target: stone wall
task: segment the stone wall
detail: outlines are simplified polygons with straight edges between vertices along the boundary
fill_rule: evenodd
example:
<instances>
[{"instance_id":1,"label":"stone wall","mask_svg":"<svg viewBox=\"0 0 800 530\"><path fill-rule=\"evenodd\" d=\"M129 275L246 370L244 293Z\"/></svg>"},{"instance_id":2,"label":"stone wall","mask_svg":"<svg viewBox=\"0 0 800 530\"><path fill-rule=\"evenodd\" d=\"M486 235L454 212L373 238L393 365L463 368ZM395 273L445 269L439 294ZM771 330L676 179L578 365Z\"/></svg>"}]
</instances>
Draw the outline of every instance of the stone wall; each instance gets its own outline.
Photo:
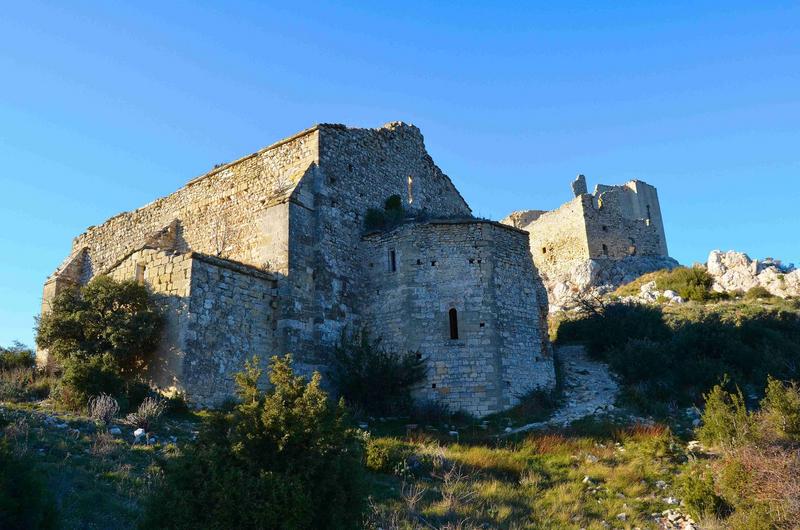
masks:
<instances>
[{"instance_id":1,"label":"stone wall","mask_svg":"<svg viewBox=\"0 0 800 530\"><path fill-rule=\"evenodd\" d=\"M144 249L134 252L108 272L116 280L138 280L145 284L154 295L165 317L165 325L159 347L149 367L148 377L155 386L165 392L184 392L191 403L201 406L214 406L235 393L233 375L244 367L244 361L258 354L265 367L276 348L274 332L277 326L277 281L274 276L245 265L196 253L180 253L151 249Z\"/></svg>"},{"instance_id":2,"label":"stone wall","mask_svg":"<svg viewBox=\"0 0 800 530\"><path fill-rule=\"evenodd\" d=\"M390 232L367 235L361 260L369 275L365 285L365 323L372 333L381 337L386 348L396 351L418 351L428 362L428 380L415 393L418 398L445 403L453 409L484 415L513 405L519 396L536 387L551 387L554 383L554 372L542 309L544 294L529 258L525 233L488 222L466 220L406 224ZM454 308L457 317L458 339L451 338L450 313Z\"/></svg>"},{"instance_id":3,"label":"stone wall","mask_svg":"<svg viewBox=\"0 0 800 530\"><path fill-rule=\"evenodd\" d=\"M291 301L289 310L291 318L282 319L287 351L303 353L304 370L323 369L327 355L340 339L344 328L358 325L363 313L361 305L363 265L358 258L365 213L370 208L383 208L386 198L396 194L402 197L408 210L434 217L471 216L470 209L450 180L433 162L427 152L419 128L395 121L376 129L355 129L334 125L320 125L319 150L319 166L311 170L293 192L289 223L290 261L286 298Z\"/></svg>"},{"instance_id":4,"label":"stone wall","mask_svg":"<svg viewBox=\"0 0 800 530\"><path fill-rule=\"evenodd\" d=\"M632 180L620 186L597 185L593 197L594 210L598 212L607 212L605 219L601 219L592 226L587 220L590 246L595 236L597 240L607 237L595 230L602 225L620 218L620 227L616 233L609 229L617 238L632 237L641 242L635 246L639 247L637 255L662 256L668 255L665 233L656 188L642 181ZM627 254L614 257L623 257Z\"/></svg>"},{"instance_id":5,"label":"stone wall","mask_svg":"<svg viewBox=\"0 0 800 530\"><path fill-rule=\"evenodd\" d=\"M529 231L532 257L547 290L551 311L569 308L582 296L610 290L647 272L677 266L677 262L668 257L663 225L656 189L643 181L633 180L621 186L597 185L593 194L584 193L586 186L584 176L580 174L572 186L575 197L557 209L547 212L536 210L514 212L500 222Z\"/></svg>"},{"instance_id":6,"label":"stone wall","mask_svg":"<svg viewBox=\"0 0 800 530\"><path fill-rule=\"evenodd\" d=\"M193 180L177 191L136 210L119 214L100 225L90 228L74 240L73 249L87 248L87 259L83 267L84 280L113 265L119 258L142 246L150 236L176 220L180 221L177 250L202 252L285 273L288 263L287 237L288 209L287 202L297 184L318 158L318 128L312 128Z\"/></svg>"},{"instance_id":7,"label":"stone wall","mask_svg":"<svg viewBox=\"0 0 800 530\"><path fill-rule=\"evenodd\" d=\"M657 227L646 219L632 219L624 216L615 208L604 200L599 207L594 205L591 196L585 195L582 199L586 228L589 258L604 258L621 259L630 256L665 256L663 249L665 245L661 238Z\"/></svg>"},{"instance_id":8,"label":"stone wall","mask_svg":"<svg viewBox=\"0 0 800 530\"><path fill-rule=\"evenodd\" d=\"M262 367L266 369L271 355L283 353L277 350L275 333L278 315L277 280L271 275L250 267L211 257L194 254L192 261L191 287L185 336L185 355L182 380L183 386L192 403L204 406L215 406L235 394L234 375L243 369L245 361L256 355L260 357Z\"/></svg>"},{"instance_id":9,"label":"stone wall","mask_svg":"<svg viewBox=\"0 0 800 530\"><path fill-rule=\"evenodd\" d=\"M553 211L542 213L535 217L518 214L517 218L510 216L501 222L508 224L518 221L516 227L529 232L531 254L536 267L542 274L546 275L563 261L578 259L585 259L589 256L585 217L585 199L578 197ZM527 223L523 222L530 219Z\"/></svg>"}]
</instances>

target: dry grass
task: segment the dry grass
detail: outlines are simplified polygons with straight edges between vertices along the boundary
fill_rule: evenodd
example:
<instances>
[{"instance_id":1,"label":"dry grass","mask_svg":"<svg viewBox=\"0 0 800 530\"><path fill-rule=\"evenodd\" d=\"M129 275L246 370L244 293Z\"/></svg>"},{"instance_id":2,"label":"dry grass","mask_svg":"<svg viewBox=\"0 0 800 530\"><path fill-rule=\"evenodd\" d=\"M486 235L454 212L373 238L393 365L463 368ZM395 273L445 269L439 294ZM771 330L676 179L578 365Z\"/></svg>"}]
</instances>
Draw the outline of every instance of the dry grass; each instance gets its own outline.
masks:
<instances>
[{"instance_id":1,"label":"dry grass","mask_svg":"<svg viewBox=\"0 0 800 530\"><path fill-rule=\"evenodd\" d=\"M414 445L415 458L431 464L410 477L389 497L375 504L376 513L381 513L384 522L391 520L393 525L382 528L443 528L447 525L471 525L475 527L506 529L529 528L600 529L609 524L613 527L653 527L651 513L663 511L669 507L662 499L673 493L656 485L658 481L669 482L681 466L677 455L669 449L672 438L668 430L661 427L634 426L602 439L581 436L571 437L554 434L534 434L517 443L505 442L497 446L460 444L444 445L423 443ZM616 516L626 513L624 525Z\"/></svg>"}]
</instances>

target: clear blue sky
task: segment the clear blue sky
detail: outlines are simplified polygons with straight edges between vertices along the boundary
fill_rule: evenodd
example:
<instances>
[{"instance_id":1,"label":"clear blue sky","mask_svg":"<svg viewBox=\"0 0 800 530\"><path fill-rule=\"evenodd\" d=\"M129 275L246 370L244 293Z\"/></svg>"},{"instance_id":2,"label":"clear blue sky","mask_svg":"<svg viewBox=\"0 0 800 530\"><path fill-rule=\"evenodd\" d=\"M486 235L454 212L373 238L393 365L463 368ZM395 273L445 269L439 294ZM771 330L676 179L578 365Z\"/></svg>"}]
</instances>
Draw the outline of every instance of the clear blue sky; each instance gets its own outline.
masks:
<instances>
[{"instance_id":1,"label":"clear blue sky","mask_svg":"<svg viewBox=\"0 0 800 530\"><path fill-rule=\"evenodd\" d=\"M321 121L371 127L395 120L411 121L422 129L429 151L479 215L498 219L514 209L551 209L569 199L569 181L579 172L586 174L590 185L640 178L658 186L671 254L682 262L703 261L712 248L743 250L753 257L773 256L800 263L800 3L787 2L480 2L367 2L331 4L243 2L130 3L42 2L6 2L0 20L0 192L0 345L18 339L31 344L33 316L38 312L43 281L69 252L71 239L87 227L173 191L192 177Z\"/></svg>"}]
</instances>

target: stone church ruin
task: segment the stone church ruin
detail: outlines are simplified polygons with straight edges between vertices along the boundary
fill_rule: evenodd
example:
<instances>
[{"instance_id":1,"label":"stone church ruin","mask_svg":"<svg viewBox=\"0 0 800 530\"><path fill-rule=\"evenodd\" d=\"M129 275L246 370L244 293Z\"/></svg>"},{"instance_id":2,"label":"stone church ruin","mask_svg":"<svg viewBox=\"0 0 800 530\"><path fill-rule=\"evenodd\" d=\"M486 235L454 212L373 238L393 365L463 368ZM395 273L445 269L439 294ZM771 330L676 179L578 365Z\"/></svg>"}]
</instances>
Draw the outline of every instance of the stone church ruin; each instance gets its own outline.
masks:
<instances>
[{"instance_id":1,"label":"stone church ruin","mask_svg":"<svg viewBox=\"0 0 800 530\"><path fill-rule=\"evenodd\" d=\"M271 355L291 352L298 372L325 371L344 330L365 327L389 350L421 352L427 363L427 380L414 392L417 398L440 402L453 409L483 415L512 407L526 392L555 385L554 365L546 328L547 296L530 256L529 235L516 227L476 218L453 184L427 154L420 130L398 121L373 130L320 124L192 180L179 190L131 212L120 214L74 238L71 254L44 284L42 309L45 313L57 292L104 274L119 279L134 279L147 285L165 308L167 324L147 376L161 390L182 391L195 406L215 406L234 392L234 375L252 355L260 355L264 363ZM382 208L391 196L402 197L404 217L394 228L365 231L365 216L370 209ZM46 351L39 351L39 364L51 363Z\"/></svg>"}]
</instances>

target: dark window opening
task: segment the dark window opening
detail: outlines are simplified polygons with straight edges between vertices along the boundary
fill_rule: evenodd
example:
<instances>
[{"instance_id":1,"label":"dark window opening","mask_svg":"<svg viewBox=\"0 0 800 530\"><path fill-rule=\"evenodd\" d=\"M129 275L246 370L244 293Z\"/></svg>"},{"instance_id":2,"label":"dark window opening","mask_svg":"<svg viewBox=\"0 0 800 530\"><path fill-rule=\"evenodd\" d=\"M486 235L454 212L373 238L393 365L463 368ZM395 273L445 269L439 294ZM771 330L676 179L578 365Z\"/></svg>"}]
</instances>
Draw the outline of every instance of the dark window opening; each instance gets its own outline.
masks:
<instances>
[{"instance_id":1,"label":"dark window opening","mask_svg":"<svg viewBox=\"0 0 800 530\"><path fill-rule=\"evenodd\" d=\"M416 359L418 360L422 359L422 354L419 352L418 351L415 355Z\"/></svg>"},{"instance_id":2,"label":"dark window opening","mask_svg":"<svg viewBox=\"0 0 800 530\"><path fill-rule=\"evenodd\" d=\"M603 231L606 232L608 231L608 227L605 225L603 225L602 228Z\"/></svg>"},{"instance_id":3,"label":"dark window opening","mask_svg":"<svg viewBox=\"0 0 800 530\"><path fill-rule=\"evenodd\" d=\"M437 261L436 260L432 260L431 262L431 266L435 266L437 265Z\"/></svg>"},{"instance_id":4,"label":"dark window opening","mask_svg":"<svg viewBox=\"0 0 800 530\"><path fill-rule=\"evenodd\" d=\"M608 248L606 244L602 244L602 249L603 255L608 256Z\"/></svg>"},{"instance_id":5,"label":"dark window opening","mask_svg":"<svg viewBox=\"0 0 800 530\"><path fill-rule=\"evenodd\" d=\"M449 317L450 339L453 340L458 339L458 326L457 311L454 307L449 310Z\"/></svg>"},{"instance_id":6,"label":"dark window opening","mask_svg":"<svg viewBox=\"0 0 800 530\"><path fill-rule=\"evenodd\" d=\"M544 247L542 247L542 252L544 255L547 251L548 250Z\"/></svg>"},{"instance_id":7,"label":"dark window opening","mask_svg":"<svg viewBox=\"0 0 800 530\"><path fill-rule=\"evenodd\" d=\"M479 327L483 328L484 326L485 328L485 324L484 322L480 322Z\"/></svg>"},{"instance_id":8,"label":"dark window opening","mask_svg":"<svg viewBox=\"0 0 800 530\"><path fill-rule=\"evenodd\" d=\"M329 179L330 184L332 185L336 183L336 178L331 176Z\"/></svg>"},{"instance_id":9,"label":"dark window opening","mask_svg":"<svg viewBox=\"0 0 800 530\"><path fill-rule=\"evenodd\" d=\"M481 258L480 260L479 258L477 261L478 264L481 264L482 262Z\"/></svg>"},{"instance_id":10,"label":"dark window opening","mask_svg":"<svg viewBox=\"0 0 800 530\"><path fill-rule=\"evenodd\" d=\"M417 265L421 265L422 261L419 259L417 259L416 262Z\"/></svg>"},{"instance_id":11,"label":"dark window opening","mask_svg":"<svg viewBox=\"0 0 800 530\"><path fill-rule=\"evenodd\" d=\"M395 250L390 250L389 253L389 268L390 272L396 272L397 269L396 264L396 254Z\"/></svg>"},{"instance_id":12,"label":"dark window opening","mask_svg":"<svg viewBox=\"0 0 800 530\"><path fill-rule=\"evenodd\" d=\"M473 264L474 263L474 259L472 258L471 258L468 260L470 264Z\"/></svg>"},{"instance_id":13,"label":"dark window opening","mask_svg":"<svg viewBox=\"0 0 800 530\"><path fill-rule=\"evenodd\" d=\"M432 383L431 388L435 389L436 387L436 383Z\"/></svg>"},{"instance_id":14,"label":"dark window opening","mask_svg":"<svg viewBox=\"0 0 800 530\"><path fill-rule=\"evenodd\" d=\"M649 222L651 220L651 216L650 205L646 205L647 217L646 217Z\"/></svg>"},{"instance_id":15,"label":"dark window opening","mask_svg":"<svg viewBox=\"0 0 800 530\"><path fill-rule=\"evenodd\" d=\"M353 171L353 166L352 164L348 164L348 171L351 172Z\"/></svg>"}]
</instances>

